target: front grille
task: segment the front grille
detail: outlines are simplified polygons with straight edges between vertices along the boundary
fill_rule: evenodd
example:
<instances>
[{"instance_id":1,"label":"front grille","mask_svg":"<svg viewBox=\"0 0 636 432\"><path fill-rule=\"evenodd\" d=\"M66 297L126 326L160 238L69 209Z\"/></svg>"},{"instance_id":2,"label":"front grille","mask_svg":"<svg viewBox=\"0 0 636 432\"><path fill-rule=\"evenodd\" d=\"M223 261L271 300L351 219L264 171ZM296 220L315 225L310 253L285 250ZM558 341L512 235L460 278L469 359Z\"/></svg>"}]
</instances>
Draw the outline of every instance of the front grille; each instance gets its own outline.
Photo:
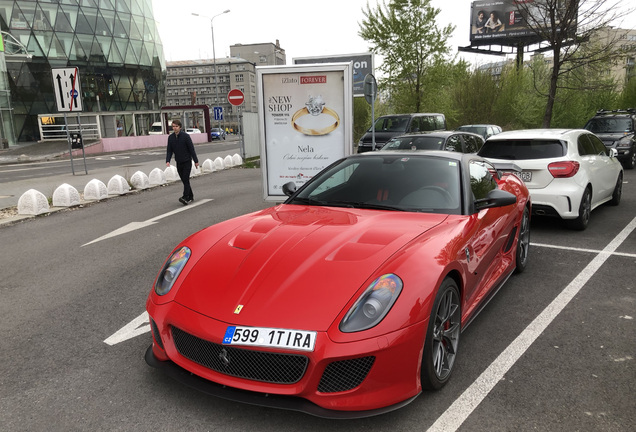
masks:
<instances>
[{"instance_id":1,"label":"front grille","mask_svg":"<svg viewBox=\"0 0 636 432\"><path fill-rule=\"evenodd\" d=\"M178 352L183 356L207 368L227 375L264 382L282 384L290 384L298 382L304 376L308 363L308 357L301 355L267 352L242 349L214 343L201 339L175 327L171 327L173 339Z\"/></svg>"},{"instance_id":2,"label":"front grille","mask_svg":"<svg viewBox=\"0 0 636 432\"><path fill-rule=\"evenodd\" d=\"M361 384L368 374L375 360L374 356L360 358L333 362L326 367L318 387L318 391L324 393L330 393L346 391L354 388Z\"/></svg>"},{"instance_id":3,"label":"front grille","mask_svg":"<svg viewBox=\"0 0 636 432\"><path fill-rule=\"evenodd\" d=\"M150 321L153 337L154 335L154 339L161 349L165 349L164 348L158 328L155 322L151 317Z\"/></svg>"}]
</instances>

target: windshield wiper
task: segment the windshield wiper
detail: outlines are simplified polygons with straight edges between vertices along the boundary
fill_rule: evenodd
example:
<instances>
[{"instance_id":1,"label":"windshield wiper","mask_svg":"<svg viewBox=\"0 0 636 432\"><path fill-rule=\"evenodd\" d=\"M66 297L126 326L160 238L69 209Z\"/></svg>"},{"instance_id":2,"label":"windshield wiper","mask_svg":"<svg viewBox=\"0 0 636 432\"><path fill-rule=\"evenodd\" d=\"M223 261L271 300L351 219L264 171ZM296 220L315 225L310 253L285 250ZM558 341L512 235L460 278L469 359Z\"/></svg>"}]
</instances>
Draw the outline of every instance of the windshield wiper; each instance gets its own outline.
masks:
<instances>
[{"instance_id":1,"label":"windshield wiper","mask_svg":"<svg viewBox=\"0 0 636 432\"><path fill-rule=\"evenodd\" d=\"M327 203L323 201L316 200L311 198L301 197L295 197L292 202L292 203L299 202L303 204L312 205L326 205Z\"/></svg>"}]
</instances>

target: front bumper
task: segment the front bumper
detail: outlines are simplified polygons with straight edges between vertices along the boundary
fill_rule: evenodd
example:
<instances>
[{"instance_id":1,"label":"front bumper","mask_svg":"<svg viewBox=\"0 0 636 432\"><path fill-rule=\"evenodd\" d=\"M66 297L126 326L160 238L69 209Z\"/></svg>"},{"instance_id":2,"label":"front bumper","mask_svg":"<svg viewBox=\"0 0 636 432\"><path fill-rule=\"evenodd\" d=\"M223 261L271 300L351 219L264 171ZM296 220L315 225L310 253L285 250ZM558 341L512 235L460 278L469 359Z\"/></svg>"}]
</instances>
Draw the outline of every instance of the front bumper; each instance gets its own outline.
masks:
<instances>
[{"instance_id":1,"label":"front bumper","mask_svg":"<svg viewBox=\"0 0 636 432\"><path fill-rule=\"evenodd\" d=\"M196 313L173 302L163 305L156 305L149 300L147 307L151 320L154 342L145 355L149 365L160 369L184 384L209 394L231 400L270 407L301 411L312 415L329 418L356 418L373 416L397 409L409 403L419 395L421 388L419 376L422 345L425 335L427 321L378 337L342 343L331 342L326 332L318 332L315 351L299 353L308 357L306 369L296 382L280 383L266 382L229 375L205 366L181 354L173 338L173 326L212 344L220 345L228 325ZM374 362L359 384L350 389L330 391L318 391L329 366L369 356L374 356ZM299 351L263 348L237 347L245 351L298 355ZM160 335L160 343L155 339Z\"/></svg>"},{"instance_id":2,"label":"front bumper","mask_svg":"<svg viewBox=\"0 0 636 432\"><path fill-rule=\"evenodd\" d=\"M348 419L363 418L383 414L400 408L412 402L419 394L394 405L373 410L357 411L341 411L325 409L307 400L298 397L254 392L226 386L202 378L180 367L172 361L161 361L153 354L153 345L146 350L145 357L147 364L161 371L179 382L203 393L231 401L272 408L283 409L302 412L319 417L334 419Z\"/></svg>"}]
</instances>

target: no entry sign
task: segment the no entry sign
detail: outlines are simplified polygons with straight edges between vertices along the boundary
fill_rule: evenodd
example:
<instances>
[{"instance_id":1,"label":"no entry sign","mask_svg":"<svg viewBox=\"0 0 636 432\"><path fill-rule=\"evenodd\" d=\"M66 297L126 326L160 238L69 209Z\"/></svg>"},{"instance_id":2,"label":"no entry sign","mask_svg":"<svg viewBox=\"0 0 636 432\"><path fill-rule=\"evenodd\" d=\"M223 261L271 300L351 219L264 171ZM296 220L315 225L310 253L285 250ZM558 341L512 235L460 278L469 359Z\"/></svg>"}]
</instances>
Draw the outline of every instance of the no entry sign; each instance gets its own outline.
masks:
<instances>
[{"instance_id":1,"label":"no entry sign","mask_svg":"<svg viewBox=\"0 0 636 432\"><path fill-rule=\"evenodd\" d=\"M238 89L232 89L228 94L227 98L230 104L234 105L235 106L241 105L244 101L244 95L242 91Z\"/></svg>"}]
</instances>

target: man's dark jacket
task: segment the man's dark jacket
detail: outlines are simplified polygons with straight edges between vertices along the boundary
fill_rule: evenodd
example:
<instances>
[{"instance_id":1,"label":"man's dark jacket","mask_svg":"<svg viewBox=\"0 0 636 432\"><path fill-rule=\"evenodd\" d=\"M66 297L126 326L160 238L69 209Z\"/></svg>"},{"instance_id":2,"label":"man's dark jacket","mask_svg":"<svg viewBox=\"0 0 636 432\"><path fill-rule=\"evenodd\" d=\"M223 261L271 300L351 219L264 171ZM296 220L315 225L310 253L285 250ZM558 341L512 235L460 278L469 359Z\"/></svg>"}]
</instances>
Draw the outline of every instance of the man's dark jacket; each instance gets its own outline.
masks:
<instances>
[{"instance_id":1,"label":"man's dark jacket","mask_svg":"<svg viewBox=\"0 0 636 432\"><path fill-rule=\"evenodd\" d=\"M191 160L198 164L198 159L191 139L188 133L181 131L177 136L176 132L169 135L167 147L166 162L169 163L174 152L176 163L188 162Z\"/></svg>"}]
</instances>

